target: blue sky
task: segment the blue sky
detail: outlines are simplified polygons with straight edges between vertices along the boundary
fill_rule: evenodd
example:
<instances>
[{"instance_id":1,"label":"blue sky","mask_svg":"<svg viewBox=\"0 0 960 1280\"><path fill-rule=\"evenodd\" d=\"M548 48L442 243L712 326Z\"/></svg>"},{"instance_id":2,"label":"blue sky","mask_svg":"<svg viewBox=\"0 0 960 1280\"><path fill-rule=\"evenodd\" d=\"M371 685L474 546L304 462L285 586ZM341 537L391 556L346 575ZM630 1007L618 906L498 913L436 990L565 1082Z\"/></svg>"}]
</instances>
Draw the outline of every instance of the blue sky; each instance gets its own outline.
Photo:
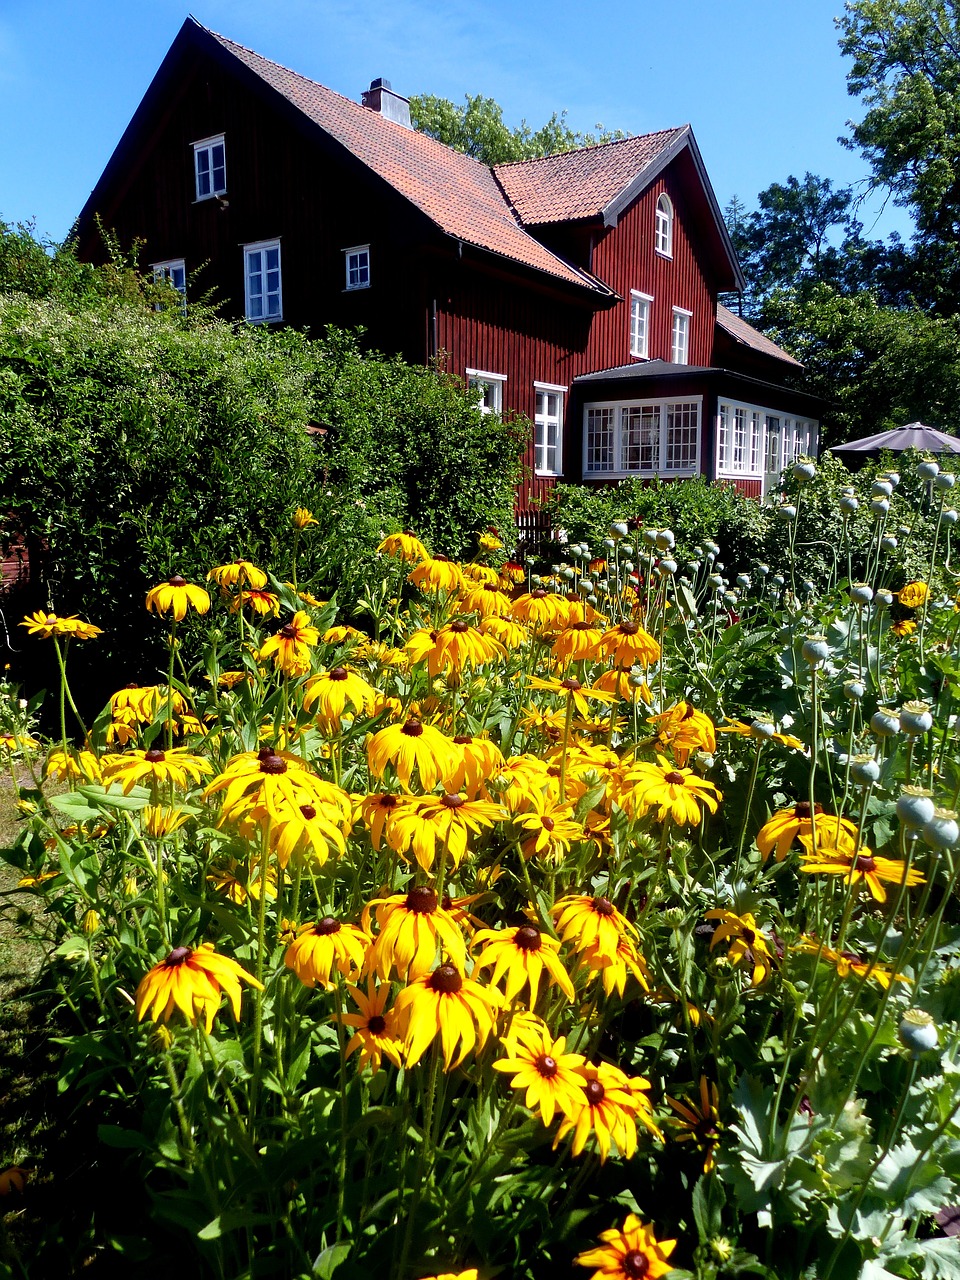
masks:
<instances>
[{"instance_id":1,"label":"blue sky","mask_svg":"<svg viewBox=\"0 0 960 1280\"><path fill-rule=\"evenodd\" d=\"M356 100L374 76L386 76L400 94L429 92L460 101L465 93L483 93L501 102L507 123L539 126L555 110L566 108L571 126L589 131L597 122L635 134L691 122L722 207L736 193L749 208L768 184L811 170L844 185L867 177L865 162L837 142L849 118L858 118L862 106L848 95L833 19L842 7L838 0L611 0L601 6L536 0L323 0L193 0L199 22ZM188 11L181 0L0 0L0 217L9 222L35 220L39 235L62 239L93 186ZM873 196L862 216L875 235L910 230L906 215Z\"/></svg>"}]
</instances>

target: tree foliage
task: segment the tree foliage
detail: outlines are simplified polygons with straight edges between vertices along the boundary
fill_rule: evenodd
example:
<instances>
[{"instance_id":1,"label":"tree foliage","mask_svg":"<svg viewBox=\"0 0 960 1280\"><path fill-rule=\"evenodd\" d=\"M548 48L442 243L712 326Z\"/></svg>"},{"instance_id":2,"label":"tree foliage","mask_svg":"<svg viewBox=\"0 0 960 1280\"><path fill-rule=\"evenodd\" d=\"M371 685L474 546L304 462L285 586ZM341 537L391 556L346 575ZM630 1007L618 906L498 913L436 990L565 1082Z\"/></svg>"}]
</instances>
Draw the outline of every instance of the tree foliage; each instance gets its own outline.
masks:
<instances>
[{"instance_id":1,"label":"tree foliage","mask_svg":"<svg viewBox=\"0 0 960 1280\"><path fill-rule=\"evenodd\" d=\"M501 106L493 98L467 94L463 105L432 95L419 95L410 98L411 117L414 127L439 141L488 165L528 159L621 139L629 136L618 130L610 131L597 124L595 133L583 133L570 128L566 120L566 111L554 113L544 125L534 131L525 121L513 129L505 123Z\"/></svg>"}]
</instances>

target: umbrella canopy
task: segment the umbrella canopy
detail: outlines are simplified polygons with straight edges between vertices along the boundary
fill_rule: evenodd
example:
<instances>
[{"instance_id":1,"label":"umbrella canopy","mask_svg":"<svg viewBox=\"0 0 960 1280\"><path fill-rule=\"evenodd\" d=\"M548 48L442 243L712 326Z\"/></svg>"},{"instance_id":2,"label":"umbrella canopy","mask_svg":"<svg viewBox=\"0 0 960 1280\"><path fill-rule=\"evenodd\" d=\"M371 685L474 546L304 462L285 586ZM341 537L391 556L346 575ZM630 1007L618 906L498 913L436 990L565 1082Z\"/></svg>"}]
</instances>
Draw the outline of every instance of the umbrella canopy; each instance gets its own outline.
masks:
<instances>
[{"instance_id":1,"label":"umbrella canopy","mask_svg":"<svg viewBox=\"0 0 960 1280\"><path fill-rule=\"evenodd\" d=\"M832 447L831 452L876 453L884 449L894 452L901 452L911 448L934 453L949 452L960 453L960 439L919 422L915 422L901 427Z\"/></svg>"}]
</instances>

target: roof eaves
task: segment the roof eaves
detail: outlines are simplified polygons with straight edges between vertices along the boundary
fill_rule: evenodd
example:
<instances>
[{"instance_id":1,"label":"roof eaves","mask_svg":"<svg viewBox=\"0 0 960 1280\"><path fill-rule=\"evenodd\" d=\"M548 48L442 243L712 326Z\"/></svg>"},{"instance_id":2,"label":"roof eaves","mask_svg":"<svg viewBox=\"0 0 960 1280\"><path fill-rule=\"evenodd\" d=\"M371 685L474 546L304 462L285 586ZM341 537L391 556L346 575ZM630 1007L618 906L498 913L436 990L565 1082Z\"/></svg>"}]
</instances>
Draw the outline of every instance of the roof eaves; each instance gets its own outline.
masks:
<instances>
[{"instance_id":1,"label":"roof eaves","mask_svg":"<svg viewBox=\"0 0 960 1280\"><path fill-rule=\"evenodd\" d=\"M605 226L612 227L616 226L620 214L634 201L683 149L687 144L690 126L686 125L681 127L676 139L662 150L639 172L635 176L621 192L600 211Z\"/></svg>"},{"instance_id":2,"label":"roof eaves","mask_svg":"<svg viewBox=\"0 0 960 1280\"><path fill-rule=\"evenodd\" d=\"M575 287L581 287L591 293L613 301L622 301L622 296L597 277L579 267L567 262L551 251L546 251L566 270L554 272L531 264L524 263L517 258L470 239L461 234L440 228L448 238L458 243L465 244L487 255L510 263L514 268L519 267L530 270ZM542 249L542 244L533 237L529 237ZM571 275L577 278L571 280Z\"/></svg>"}]
</instances>

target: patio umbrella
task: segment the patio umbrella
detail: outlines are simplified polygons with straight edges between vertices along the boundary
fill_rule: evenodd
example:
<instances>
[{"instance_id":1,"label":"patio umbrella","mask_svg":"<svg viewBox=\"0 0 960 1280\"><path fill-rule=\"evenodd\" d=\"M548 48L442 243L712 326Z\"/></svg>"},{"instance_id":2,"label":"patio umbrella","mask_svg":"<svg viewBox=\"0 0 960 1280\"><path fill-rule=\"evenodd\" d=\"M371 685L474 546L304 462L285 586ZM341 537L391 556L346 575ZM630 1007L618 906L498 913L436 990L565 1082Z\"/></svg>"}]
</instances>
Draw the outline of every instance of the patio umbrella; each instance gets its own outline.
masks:
<instances>
[{"instance_id":1,"label":"patio umbrella","mask_svg":"<svg viewBox=\"0 0 960 1280\"><path fill-rule=\"evenodd\" d=\"M857 454L875 454L884 449L899 453L911 447L926 452L938 453L947 452L960 453L960 439L919 422L914 422L901 427L832 447L831 452L847 452Z\"/></svg>"}]
</instances>

